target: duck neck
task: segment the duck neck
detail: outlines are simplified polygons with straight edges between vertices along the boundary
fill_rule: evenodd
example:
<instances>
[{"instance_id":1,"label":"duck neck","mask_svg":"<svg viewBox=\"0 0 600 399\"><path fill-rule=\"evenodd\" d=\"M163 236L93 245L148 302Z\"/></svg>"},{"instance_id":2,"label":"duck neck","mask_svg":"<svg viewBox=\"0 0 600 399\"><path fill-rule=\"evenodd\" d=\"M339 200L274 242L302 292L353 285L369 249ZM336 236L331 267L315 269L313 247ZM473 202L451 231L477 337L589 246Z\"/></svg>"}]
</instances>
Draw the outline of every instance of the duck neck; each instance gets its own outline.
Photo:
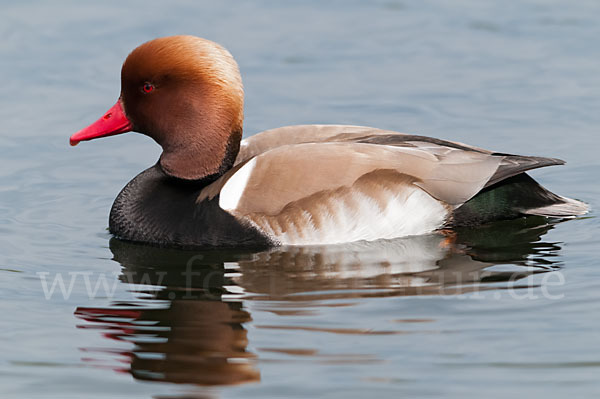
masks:
<instances>
[{"instance_id":1,"label":"duck neck","mask_svg":"<svg viewBox=\"0 0 600 399\"><path fill-rule=\"evenodd\" d=\"M236 158L239 151L242 132L241 128L238 130L232 131L225 137L218 135L219 141L213 133L212 140L193 140L188 142L188 144L179 145L163 146L163 152L160 157L159 164L164 173L171 177L186 181L200 182L204 184L209 184L217 179L227 171L233 167Z\"/></svg>"}]
</instances>

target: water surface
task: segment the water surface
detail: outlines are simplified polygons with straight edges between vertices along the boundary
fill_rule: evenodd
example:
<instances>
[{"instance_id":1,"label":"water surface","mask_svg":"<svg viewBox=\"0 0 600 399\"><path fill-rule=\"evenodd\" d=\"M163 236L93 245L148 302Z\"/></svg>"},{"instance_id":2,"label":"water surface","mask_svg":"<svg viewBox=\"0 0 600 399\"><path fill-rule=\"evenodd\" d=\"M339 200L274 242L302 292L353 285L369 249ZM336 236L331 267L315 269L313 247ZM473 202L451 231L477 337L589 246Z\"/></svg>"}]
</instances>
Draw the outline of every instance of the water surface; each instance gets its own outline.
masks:
<instances>
[{"instance_id":1,"label":"water surface","mask_svg":"<svg viewBox=\"0 0 600 399\"><path fill-rule=\"evenodd\" d=\"M600 394L598 340L600 301L600 271L597 260L599 223L594 217L562 222L531 218L449 233L331 247L283 248L266 251L165 251L115 240L106 231L108 210L116 194L133 176L156 161L160 149L147 137L131 134L69 147L68 136L99 117L118 97L121 61L135 46L157 36L186 33L206 37L225 45L239 62L246 89L245 136L276 126L306 123L340 123L366 125L460 141L498 151L564 158L568 165L532 172L533 177L554 191L598 205L600 94L600 5L593 1L564 2L527 0L516 3L460 1L379 1L283 2L262 0L253 2L174 1L160 6L140 1L89 4L73 1L0 3L0 71L4 79L0 107L0 314L0 397L5 398L71 398L330 397L504 397L511 395L552 398L593 396Z\"/></svg>"}]
</instances>

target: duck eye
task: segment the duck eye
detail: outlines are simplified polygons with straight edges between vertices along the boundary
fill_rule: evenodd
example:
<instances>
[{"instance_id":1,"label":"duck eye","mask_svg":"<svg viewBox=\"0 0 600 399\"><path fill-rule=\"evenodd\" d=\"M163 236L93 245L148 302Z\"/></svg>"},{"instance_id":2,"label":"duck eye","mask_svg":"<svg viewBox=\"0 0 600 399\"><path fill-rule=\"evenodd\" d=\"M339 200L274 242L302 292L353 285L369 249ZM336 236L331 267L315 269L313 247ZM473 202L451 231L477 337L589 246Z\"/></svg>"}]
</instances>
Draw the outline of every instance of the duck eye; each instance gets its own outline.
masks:
<instances>
[{"instance_id":1,"label":"duck eye","mask_svg":"<svg viewBox=\"0 0 600 399\"><path fill-rule=\"evenodd\" d=\"M143 86L143 90L145 93L149 93L153 91L155 86L150 83L145 83Z\"/></svg>"}]
</instances>

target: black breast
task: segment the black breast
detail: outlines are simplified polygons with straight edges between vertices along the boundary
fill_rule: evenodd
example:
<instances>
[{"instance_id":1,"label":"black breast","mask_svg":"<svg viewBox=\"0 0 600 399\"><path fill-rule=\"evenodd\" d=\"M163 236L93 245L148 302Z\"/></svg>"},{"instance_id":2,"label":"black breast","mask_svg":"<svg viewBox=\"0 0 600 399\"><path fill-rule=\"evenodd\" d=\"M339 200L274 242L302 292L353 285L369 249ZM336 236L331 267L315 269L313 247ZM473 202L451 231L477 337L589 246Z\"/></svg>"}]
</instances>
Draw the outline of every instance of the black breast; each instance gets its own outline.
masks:
<instances>
[{"instance_id":1,"label":"black breast","mask_svg":"<svg viewBox=\"0 0 600 399\"><path fill-rule=\"evenodd\" d=\"M272 245L271 241L252 226L243 225L218 206L219 196L197 203L196 201L205 184L193 182L186 182L167 176L157 164L141 173L126 185L117 197L110 212L109 229L111 233L122 239L161 246L186 248L191 247L267 247Z\"/></svg>"}]
</instances>

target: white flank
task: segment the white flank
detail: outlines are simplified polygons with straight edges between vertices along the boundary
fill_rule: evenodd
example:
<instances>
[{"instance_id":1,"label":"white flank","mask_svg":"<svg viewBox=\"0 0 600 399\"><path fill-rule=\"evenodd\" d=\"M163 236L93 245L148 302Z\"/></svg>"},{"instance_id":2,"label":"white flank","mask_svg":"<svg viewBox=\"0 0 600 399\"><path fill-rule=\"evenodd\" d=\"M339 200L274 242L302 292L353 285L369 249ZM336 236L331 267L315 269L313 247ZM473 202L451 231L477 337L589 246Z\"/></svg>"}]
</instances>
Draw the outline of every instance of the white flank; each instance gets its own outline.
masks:
<instances>
[{"instance_id":1,"label":"white flank","mask_svg":"<svg viewBox=\"0 0 600 399\"><path fill-rule=\"evenodd\" d=\"M220 191L219 206L224 210L230 211L236 209L242 196L255 166L257 158L253 158L236 172L226 183Z\"/></svg>"},{"instance_id":2,"label":"white flank","mask_svg":"<svg viewBox=\"0 0 600 399\"><path fill-rule=\"evenodd\" d=\"M339 198L333 195L313 212L318 212L323 216L317 228L309 211L302 212L301 217L296 219L290 225L290 220L285 220L285 227L279 224L277 218L267 216L252 218L256 226L279 243L285 245L326 245L352 242L364 240L369 241L430 233L443 225L448 215L448 210L438 201L416 186L402 187L399 192L386 191L387 197L383 207L366 194L356 191L349 194L350 198Z\"/></svg>"}]
</instances>

